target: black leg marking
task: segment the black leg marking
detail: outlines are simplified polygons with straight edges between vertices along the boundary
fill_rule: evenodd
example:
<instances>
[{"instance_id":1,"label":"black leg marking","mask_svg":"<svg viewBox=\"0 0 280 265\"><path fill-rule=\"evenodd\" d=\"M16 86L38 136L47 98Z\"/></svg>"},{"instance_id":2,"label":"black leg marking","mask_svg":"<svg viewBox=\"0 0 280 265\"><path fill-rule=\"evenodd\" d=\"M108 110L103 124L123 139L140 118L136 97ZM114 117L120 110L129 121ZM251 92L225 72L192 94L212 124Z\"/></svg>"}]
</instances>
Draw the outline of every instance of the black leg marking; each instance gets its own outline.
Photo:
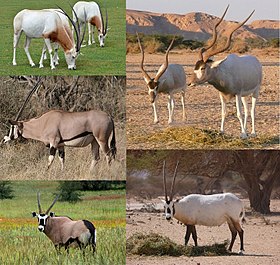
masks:
<instances>
[{"instance_id":1,"label":"black leg marking","mask_svg":"<svg viewBox=\"0 0 280 265\"><path fill-rule=\"evenodd\" d=\"M57 149L53 147L51 147L50 150L50 155L55 156L56 152Z\"/></svg>"},{"instance_id":2,"label":"black leg marking","mask_svg":"<svg viewBox=\"0 0 280 265\"><path fill-rule=\"evenodd\" d=\"M65 156L65 151L64 150L60 150L59 148L59 157L64 160Z\"/></svg>"},{"instance_id":3,"label":"black leg marking","mask_svg":"<svg viewBox=\"0 0 280 265\"><path fill-rule=\"evenodd\" d=\"M196 229L194 224L192 227L192 237L194 241L196 247L197 245L198 247L197 238L197 234Z\"/></svg>"},{"instance_id":4,"label":"black leg marking","mask_svg":"<svg viewBox=\"0 0 280 265\"><path fill-rule=\"evenodd\" d=\"M186 230L185 241L185 245L187 245L190 237L190 235L192 231L192 225L186 225L187 229Z\"/></svg>"},{"instance_id":5,"label":"black leg marking","mask_svg":"<svg viewBox=\"0 0 280 265\"><path fill-rule=\"evenodd\" d=\"M232 238L231 237L231 242L229 247L229 251L232 251L232 248L235 241L237 235L237 231L233 224L232 223L228 223L229 228L231 232Z\"/></svg>"}]
</instances>

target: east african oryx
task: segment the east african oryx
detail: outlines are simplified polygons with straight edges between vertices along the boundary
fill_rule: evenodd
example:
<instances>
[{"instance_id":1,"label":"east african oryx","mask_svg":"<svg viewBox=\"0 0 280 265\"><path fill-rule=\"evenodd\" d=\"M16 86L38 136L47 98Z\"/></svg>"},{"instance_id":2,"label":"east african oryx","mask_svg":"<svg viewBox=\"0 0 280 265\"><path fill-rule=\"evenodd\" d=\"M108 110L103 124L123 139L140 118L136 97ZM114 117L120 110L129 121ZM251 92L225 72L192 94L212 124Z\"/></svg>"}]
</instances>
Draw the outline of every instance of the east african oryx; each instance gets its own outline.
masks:
<instances>
[{"instance_id":1,"label":"east african oryx","mask_svg":"<svg viewBox=\"0 0 280 265\"><path fill-rule=\"evenodd\" d=\"M234 27L227 36L228 37L227 42L224 47L215 49L205 54L206 51L213 47L217 39L217 33L216 28L222 21L228 9L229 5L220 20L215 25L213 31L213 39L210 45L206 48L202 48L199 54L200 60L196 62L194 71L189 84L191 86L207 82L215 87L219 91L222 108L222 118L220 132L224 133L224 125L227 112L226 107L226 103L234 96L236 100L237 116L241 125L241 138L247 138L246 128L248 116L248 106L246 96L252 95L252 105L251 109L252 127L251 135L256 136L255 127L255 108L261 84L262 76L262 66L256 57L249 55L239 56L232 54L221 60L217 61L213 61L209 58L214 55L218 54L227 50L230 46L232 34L245 23L252 15L254 11L242 22ZM242 103L243 103L245 116L243 121L241 110Z\"/></svg>"},{"instance_id":2,"label":"east african oryx","mask_svg":"<svg viewBox=\"0 0 280 265\"><path fill-rule=\"evenodd\" d=\"M98 38L100 45L100 47L104 47L104 43L107 33L108 22L108 18L107 9L106 10L106 14L105 25L104 22L102 12L99 6L96 2L92 2L78 1L73 7L73 21L77 23L77 18L79 19L79 23L83 24L86 23L88 24L88 33L89 37L88 41L88 45L95 43L94 38L94 33L93 29L95 25L98 31ZM76 12L77 16L75 14Z\"/></svg>"},{"instance_id":3,"label":"east african oryx","mask_svg":"<svg viewBox=\"0 0 280 265\"><path fill-rule=\"evenodd\" d=\"M70 218L65 216L55 216L54 212L49 212L54 205L59 197L60 194L56 197L46 212L43 212L41 207L40 200L40 194L38 191L37 196L37 200L39 213L32 212L32 217L37 217L38 221L38 231L45 233L48 238L53 242L54 246L58 249L62 247L66 249L70 247L78 247L81 249L91 245L94 253L96 246L96 231L94 225L90 221L86 220L82 220L74 221Z\"/></svg>"},{"instance_id":4,"label":"east african oryx","mask_svg":"<svg viewBox=\"0 0 280 265\"><path fill-rule=\"evenodd\" d=\"M24 138L37 140L43 142L46 146L50 148L50 153L49 157L48 168L50 167L54 159L57 148L63 170L65 155L64 148L65 146L74 147L84 147L91 144L91 147L93 158L91 165L92 170L100 158L99 149L100 147L105 154L108 165L115 158L116 150L115 128L113 119L106 113L102 111L94 110L79 112L68 112L60 110L51 110L41 115L41 116L24 121L18 121L19 117L31 94L35 91L33 87L24 103L17 115L16 120L8 120L11 125L9 135L4 137L4 143L6 143L21 136ZM34 86L36 87L40 81Z\"/></svg>"},{"instance_id":5,"label":"east african oryx","mask_svg":"<svg viewBox=\"0 0 280 265\"><path fill-rule=\"evenodd\" d=\"M13 65L17 65L16 60L16 49L22 32L24 32L26 36L25 46L24 49L27 56L30 64L33 68L35 65L33 61L29 52L29 48L30 44L32 38L44 38L45 45L47 48L50 55L50 63L51 69L55 69L52 52L51 42L56 42L63 48L65 56L66 61L69 69L76 69L76 65L75 63L79 53L83 39L80 38L80 30L66 13L61 8L61 12L70 19L70 21L74 27L77 39L76 46L73 35L68 23L65 22L57 12L50 10L30 10L24 9L17 14L14 18L14 22L13 23L14 27L13 56ZM40 62L40 67L43 67L42 60L44 49L43 50Z\"/></svg>"},{"instance_id":6,"label":"east african oryx","mask_svg":"<svg viewBox=\"0 0 280 265\"><path fill-rule=\"evenodd\" d=\"M139 38L138 33L137 35L138 43L142 54L142 58L140 66L143 76L148 88L148 93L150 97L151 102L153 106L154 114L154 124L158 123L157 109L157 98L159 93L168 94L168 105L169 117L168 122L169 124L173 122L174 104L175 106L174 98L174 94L180 92L183 111L183 122L185 119L185 99L186 79L186 75L184 70L182 66L178 64L168 64L168 55L174 41L173 39L168 48L166 52L166 56L164 64L162 64L157 73L155 78L151 78L145 70L143 65L144 61L144 51Z\"/></svg>"},{"instance_id":7,"label":"east african oryx","mask_svg":"<svg viewBox=\"0 0 280 265\"><path fill-rule=\"evenodd\" d=\"M196 247L197 245L197 235L195 225L212 226L219 226L226 222L228 225L232 236L229 251L231 251L236 238L237 232L238 232L240 239L240 253L244 252L243 239L243 230L241 226L241 221L245 215L244 207L242 201L232 193L224 193L211 195L191 194L179 200L173 200L175 180L177 173L178 161L175 169L172 182L170 195L168 199L166 185L165 166L165 162L164 160L163 169L163 178L165 198L163 201L164 205L165 217L169 222L173 217L180 222L186 225L187 228L185 238L185 244L187 246L191 233Z\"/></svg>"}]
</instances>

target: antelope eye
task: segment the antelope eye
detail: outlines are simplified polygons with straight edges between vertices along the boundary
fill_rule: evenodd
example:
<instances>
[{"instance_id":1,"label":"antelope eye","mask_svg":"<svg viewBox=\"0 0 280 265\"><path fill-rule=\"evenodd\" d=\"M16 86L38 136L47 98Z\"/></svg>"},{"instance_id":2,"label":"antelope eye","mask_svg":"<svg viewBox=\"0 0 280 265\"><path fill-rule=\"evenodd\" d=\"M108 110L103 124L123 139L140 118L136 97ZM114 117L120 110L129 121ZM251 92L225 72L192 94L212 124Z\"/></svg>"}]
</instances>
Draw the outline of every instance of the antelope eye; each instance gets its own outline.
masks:
<instances>
[{"instance_id":1,"label":"antelope eye","mask_svg":"<svg viewBox=\"0 0 280 265\"><path fill-rule=\"evenodd\" d=\"M204 71L205 70L205 66L200 68L202 69L200 70Z\"/></svg>"}]
</instances>

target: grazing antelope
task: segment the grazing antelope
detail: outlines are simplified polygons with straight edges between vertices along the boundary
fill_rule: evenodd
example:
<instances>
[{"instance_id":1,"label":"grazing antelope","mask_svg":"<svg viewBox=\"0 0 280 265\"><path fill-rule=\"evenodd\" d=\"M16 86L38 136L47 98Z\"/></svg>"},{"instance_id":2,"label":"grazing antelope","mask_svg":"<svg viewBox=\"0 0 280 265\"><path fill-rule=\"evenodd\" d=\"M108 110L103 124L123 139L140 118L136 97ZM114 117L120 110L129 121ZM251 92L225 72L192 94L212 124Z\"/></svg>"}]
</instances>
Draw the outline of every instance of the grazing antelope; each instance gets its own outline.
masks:
<instances>
[{"instance_id":1,"label":"grazing antelope","mask_svg":"<svg viewBox=\"0 0 280 265\"><path fill-rule=\"evenodd\" d=\"M32 212L32 217L37 217L38 221L38 231L45 233L47 237L51 240L56 248L59 249L63 246L66 250L70 247L78 247L81 249L91 245L94 253L96 246L96 231L94 225L90 221L84 220L73 221L71 218L64 216L55 216L54 212L49 212L54 205L59 197L60 194L55 198L53 202L44 214L42 210L40 202L40 194L38 191L37 196L37 200L39 213Z\"/></svg>"},{"instance_id":2,"label":"grazing antelope","mask_svg":"<svg viewBox=\"0 0 280 265\"><path fill-rule=\"evenodd\" d=\"M202 48L199 54L200 60L196 62L194 71L189 84L191 86L207 82L215 87L219 91L222 108L222 118L220 131L224 134L224 125L227 112L226 107L226 103L234 96L236 100L237 116L241 125L241 138L247 138L246 128L249 110L246 97L250 95L252 96L252 105L251 110L252 128L251 135L256 136L255 125L255 110L256 102L258 97L262 79L262 66L256 57L249 55L239 56L232 54L221 60L217 61L213 61L209 58L214 55L224 52L230 47L232 34L239 28L247 22L254 12L254 11L242 22L236 25L230 32L227 37L228 37L227 42L224 47L215 49L204 54L206 51L213 47L217 39L217 31L216 29L223 19L228 9L228 5L223 15L215 25L213 31L213 39L210 45L206 48ZM241 106L243 102L245 116L243 122Z\"/></svg>"},{"instance_id":3,"label":"grazing antelope","mask_svg":"<svg viewBox=\"0 0 280 265\"><path fill-rule=\"evenodd\" d=\"M169 117L168 122L169 124L173 122L174 107L175 105L174 98L174 94L180 92L183 111L183 121L185 121L185 99L186 79L186 75L184 69L181 65L177 64L168 64L168 55L174 41L174 37L171 42L166 52L164 65L162 64L157 73L155 78L151 78L145 70L143 65L144 61L144 51L137 33L137 37L140 50L141 50L142 58L140 66L143 76L148 88L148 93L150 97L150 100L153 106L154 116L154 122L155 124L159 122L157 114L157 98L159 93L168 94L168 105Z\"/></svg>"},{"instance_id":4,"label":"grazing antelope","mask_svg":"<svg viewBox=\"0 0 280 265\"><path fill-rule=\"evenodd\" d=\"M43 142L46 146L50 148L50 153L48 161L48 168L50 167L54 159L57 149L63 171L65 156L64 146L75 147L84 147L90 144L93 157L91 165L91 171L100 159L99 149L101 148L105 155L108 165L109 165L112 159L115 159L117 148L116 150L115 128L113 119L106 113L102 111L93 110L82 112L68 112L60 110L51 110L41 115L41 116L24 121L18 121L19 118L31 94L36 90L33 88L17 115L16 120L9 120L10 126L11 124L9 135L4 137L4 143L7 143L14 139L17 139L20 135L24 138L37 140ZM109 142L110 136L111 138L110 145Z\"/></svg>"},{"instance_id":5,"label":"grazing antelope","mask_svg":"<svg viewBox=\"0 0 280 265\"><path fill-rule=\"evenodd\" d=\"M65 19L62 19L58 12L51 10L30 10L24 9L15 16L13 24L14 25L13 58L13 65L17 65L16 60L16 49L22 32L24 32L26 36L25 46L24 49L31 66L35 66L28 49L32 38L44 38L45 44L40 61L39 67L43 67L43 58L45 47L47 47L50 57L50 65L51 69L55 69L55 65L52 53L51 41L57 43L63 48L68 69L76 69L76 65L75 63L79 53L83 39L80 38L80 30L75 24L65 11L61 10L64 15L69 18L75 30L77 41L75 46L74 38L68 23L65 23Z\"/></svg>"},{"instance_id":6,"label":"grazing antelope","mask_svg":"<svg viewBox=\"0 0 280 265\"><path fill-rule=\"evenodd\" d=\"M197 245L197 235L195 225L212 226L219 226L226 222L227 222L232 236L229 251L231 251L236 238L237 232L238 232L240 239L240 254L244 251L243 240L243 230L241 226L241 221L245 215L244 207L242 201L232 193L217 194L211 195L192 194L178 200L173 200L175 180L177 173L177 169L179 162L177 162L173 177L170 195L168 199L166 185L165 166L165 162L164 160L163 169L163 178L165 198L163 201L164 205L165 217L169 222L173 217L180 222L186 225L187 228L185 236L185 244L187 246L191 233L196 247Z\"/></svg>"},{"instance_id":7,"label":"grazing antelope","mask_svg":"<svg viewBox=\"0 0 280 265\"><path fill-rule=\"evenodd\" d=\"M99 6L96 2L92 2L78 1L73 7L73 21L77 23L77 18L79 19L79 23L83 24L86 23L88 24L88 33L89 37L88 41L88 45L95 43L94 38L94 33L93 29L95 25L98 31L98 38L100 45L100 47L104 47L104 43L107 33L108 19L107 8L106 11L106 15L105 26L104 23L103 16L101 10ZM74 14L76 13L77 15Z\"/></svg>"}]
</instances>

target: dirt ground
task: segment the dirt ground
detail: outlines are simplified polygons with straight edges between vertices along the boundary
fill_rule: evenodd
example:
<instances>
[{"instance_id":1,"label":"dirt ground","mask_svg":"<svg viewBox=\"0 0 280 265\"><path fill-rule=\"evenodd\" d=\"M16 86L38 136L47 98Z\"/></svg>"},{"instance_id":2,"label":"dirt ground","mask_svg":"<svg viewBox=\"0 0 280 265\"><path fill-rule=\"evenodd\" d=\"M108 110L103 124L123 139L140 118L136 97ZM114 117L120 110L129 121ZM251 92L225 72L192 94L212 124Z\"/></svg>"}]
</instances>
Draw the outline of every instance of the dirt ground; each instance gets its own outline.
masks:
<instances>
[{"instance_id":1,"label":"dirt ground","mask_svg":"<svg viewBox=\"0 0 280 265\"><path fill-rule=\"evenodd\" d=\"M201 265L205 264L210 265L226 264L235 265L243 264L250 265L269 265L280 264L280 200L271 200L271 214L263 216L259 214L253 214L250 209L248 200L243 200L245 205L246 213L246 223L243 224L244 234L244 246L245 250L244 255L197 257L170 257L168 256L154 257L131 255L127 255L127 265L173 265L186 264ZM149 213L140 209L149 206L147 201L140 200L136 198L127 198L127 217L126 234L127 238L138 232L145 233L149 233L154 232L168 237L172 240L179 244L184 244L185 227L177 223L176 219L170 222L165 220L162 213ZM219 227L211 227L197 226L198 242L199 246L207 245L211 245L215 243L222 243L226 240L230 240L230 232L226 223ZM163 205L160 199L156 199L150 202L150 208L162 209ZM233 249L234 254L239 252L239 239L237 236ZM192 238L188 244L193 245Z\"/></svg>"},{"instance_id":2,"label":"dirt ground","mask_svg":"<svg viewBox=\"0 0 280 265\"><path fill-rule=\"evenodd\" d=\"M186 93L186 115L187 119L183 124L182 119L182 109L180 96L176 94L175 101L175 110L174 115L175 121L172 125L168 125L167 95L159 95L158 108L159 124L153 125L153 113L152 106L149 100L145 83L142 77L139 65L141 59L139 54L127 54L127 84L126 107L127 113L127 149L156 149L166 148L166 143L149 143L145 141L146 137L150 135L155 135L170 127L183 129L187 128L208 129L206 130L218 131L220 127L221 117L221 106L218 91L212 86L207 84L195 87L187 88ZM257 146L261 148L279 148L279 65L279 57L278 50L255 50L251 54L255 55L261 62L263 66L263 80L259 97L256 109L256 131L258 136L267 138L269 144ZM177 50L170 52L169 59L169 63L175 63L182 64L187 74L188 79L193 70L194 64L197 60L197 52L186 52ZM228 116L225 123L225 134L239 139L240 133L240 124L236 116L235 100L233 98L228 105ZM165 55L161 54L146 54L145 61L145 69L153 76L163 61ZM251 120L249 116L248 125L249 133L251 129ZM180 148L180 143L176 146L168 146L168 148ZM223 54L214 59L221 59L226 56ZM202 146L195 146L198 148L205 148Z\"/></svg>"}]
</instances>

